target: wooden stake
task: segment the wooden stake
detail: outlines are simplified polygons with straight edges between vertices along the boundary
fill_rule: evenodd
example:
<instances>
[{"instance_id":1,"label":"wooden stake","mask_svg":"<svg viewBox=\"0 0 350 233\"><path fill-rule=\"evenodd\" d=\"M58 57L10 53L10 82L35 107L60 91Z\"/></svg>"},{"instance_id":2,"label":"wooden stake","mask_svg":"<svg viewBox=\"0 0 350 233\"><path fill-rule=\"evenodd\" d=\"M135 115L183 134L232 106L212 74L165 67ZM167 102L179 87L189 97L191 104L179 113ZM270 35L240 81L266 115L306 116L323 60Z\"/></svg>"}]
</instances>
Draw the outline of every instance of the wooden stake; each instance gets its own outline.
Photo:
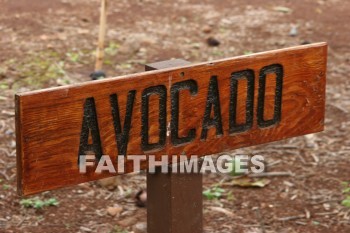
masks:
<instances>
[{"instance_id":1,"label":"wooden stake","mask_svg":"<svg viewBox=\"0 0 350 233\"><path fill-rule=\"evenodd\" d=\"M107 14L107 1L109 0L101 0L100 18L99 35L98 42L98 46L96 52L96 56L95 71L103 70L102 69L103 62L104 56L104 46L106 30Z\"/></svg>"}]
</instances>

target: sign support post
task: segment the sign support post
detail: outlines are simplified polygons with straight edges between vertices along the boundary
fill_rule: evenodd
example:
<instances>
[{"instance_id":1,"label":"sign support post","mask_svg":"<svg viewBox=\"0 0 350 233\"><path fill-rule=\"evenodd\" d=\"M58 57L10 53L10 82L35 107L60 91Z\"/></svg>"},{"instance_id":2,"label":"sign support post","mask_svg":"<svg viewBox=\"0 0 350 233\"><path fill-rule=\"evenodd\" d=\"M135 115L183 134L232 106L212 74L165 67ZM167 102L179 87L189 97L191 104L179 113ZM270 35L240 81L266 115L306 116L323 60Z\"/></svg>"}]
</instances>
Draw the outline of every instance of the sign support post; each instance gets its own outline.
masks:
<instances>
[{"instance_id":1,"label":"sign support post","mask_svg":"<svg viewBox=\"0 0 350 233\"><path fill-rule=\"evenodd\" d=\"M202 189L202 173L173 173L171 170L173 166L169 165L169 172L166 174L162 173L160 167L157 167L154 174L148 173L147 176L147 233L182 233L186 232L197 233L201 233L203 229L202 218L203 220ZM175 60L171 60L149 64L145 66L146 71L163 69L191 64L185 60L177 59Z\"/></svg>"}]
</instances>

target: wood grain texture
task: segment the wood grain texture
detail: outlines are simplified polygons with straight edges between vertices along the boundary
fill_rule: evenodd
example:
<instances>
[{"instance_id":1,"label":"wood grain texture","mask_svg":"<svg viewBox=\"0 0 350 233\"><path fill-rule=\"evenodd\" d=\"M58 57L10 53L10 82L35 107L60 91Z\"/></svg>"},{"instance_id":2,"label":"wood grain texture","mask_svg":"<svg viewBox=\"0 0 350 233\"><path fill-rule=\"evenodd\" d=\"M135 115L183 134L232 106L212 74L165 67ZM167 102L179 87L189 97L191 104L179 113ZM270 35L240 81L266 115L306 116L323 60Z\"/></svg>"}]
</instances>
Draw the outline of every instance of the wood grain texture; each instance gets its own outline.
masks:
<instances>
[{"instance_id":1,"label":"wood grain texture","mask_svg":"<svg viewBox=\"0 0 350 233\"><path fill-rule=\"evenodd\" d=\"M244 147L270 142L321 131L324 127L326 70L327 56L327 43L314 44L244 56L200 64L143 73L73 85L17 94L16 98L16 114L18 190L19 194L26 195L108 177L112 174L97 174L92 171L80 175L77 161L84 115L84 105L87 99L93 97L95 103L99 132L103 154L108 155L115 161L118 154L110 97L114 94L118 94L118 103L121 122L123 127L129 90L136 90L135 99L132 109L131 125L127 150L127 155L177 155L181 154L202 156ZM149 95L148 129L148 143L157 143L161 137L159 121L159 109L165 107L166 137L164 146L158 147L148 151L143 151L141 145L142 113L142 93L147 89L156 86L165 87L166 99L165 106L159 104L160 100L157 95ZM187 143L173 146L170 129L172 114L171 88L177 83L191 79L198 89L196 94L185 88L179 92L178 138L188 137L191 130L195 130L194 139ZM237 88L236 125L247 121L249 109L252 110L252 125L241 132L230 132L230 113L232 109L231 80L234 73L246 70L245 76L253 75L253 90L251 102L247 101L247 93L248 83L247 79L238 80ZM200 139L203 135L203 121L207 105L216 101L220 103L219 112L222 124L222 135L218 135L218 127L208 127L205 139ZM263 68L275 64L283 70L281 82L281 101L281 115L274 125L265 124L275 116L276 91L279 80L276 75ZM218 99L208 98L208 92L215 93L215 88L209 87L216 75ZM263 99L259 94L262 89L261 73L266 72L265 93ZM209 112L210 119L215 118L215 106ZM132 172L132 161L126 165L126 172ZM248 102L253 106L247 107ZM258 119L266 121L261 123Z\"/></svg>"}]
</instances>

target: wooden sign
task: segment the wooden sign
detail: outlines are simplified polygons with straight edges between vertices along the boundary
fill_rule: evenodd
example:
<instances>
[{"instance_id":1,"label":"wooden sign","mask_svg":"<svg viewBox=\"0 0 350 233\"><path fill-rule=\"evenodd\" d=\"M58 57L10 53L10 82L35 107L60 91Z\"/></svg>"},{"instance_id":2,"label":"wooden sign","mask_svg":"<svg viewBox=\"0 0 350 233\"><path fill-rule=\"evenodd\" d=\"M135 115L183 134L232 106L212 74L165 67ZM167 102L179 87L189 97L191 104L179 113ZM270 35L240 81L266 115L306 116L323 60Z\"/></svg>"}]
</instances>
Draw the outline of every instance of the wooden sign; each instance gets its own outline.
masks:
<instances>
[{"instance_id":1,"label":"wooden sign","mask_svg":"<svg viewBox=\"0 0 350 233\"><path fill-rule=\"evenodd\" d=\"M194 65L136 74L79 84L17 94L16 99L17 150L18 168L18 189L20 194L25 195L112 176L112 174L88 172L84 174L79 173L78 158L92 151L98 159L101 155L109 155L116 164L118 155L197 155L201 156L322 131L324 126L327 45L323 43L314 44L238 57ZM126 163L125 172L132 172L132 163Z\"/></svg>"}]
</instances>

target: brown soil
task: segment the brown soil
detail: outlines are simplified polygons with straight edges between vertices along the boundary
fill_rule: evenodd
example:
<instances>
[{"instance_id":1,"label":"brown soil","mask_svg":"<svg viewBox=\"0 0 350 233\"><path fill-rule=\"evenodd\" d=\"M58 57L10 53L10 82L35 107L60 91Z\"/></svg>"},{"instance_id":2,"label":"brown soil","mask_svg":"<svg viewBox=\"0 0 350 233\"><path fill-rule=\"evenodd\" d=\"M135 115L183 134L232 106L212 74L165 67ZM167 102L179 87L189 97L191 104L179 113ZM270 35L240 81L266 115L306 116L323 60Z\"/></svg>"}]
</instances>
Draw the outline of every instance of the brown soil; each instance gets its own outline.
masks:
<instances>
[{"instance_id":1,"label":"brown soil","mask_svg":"<svg viewBox=\"0 0 350 233\"><path fill-rule=\"evenodd\" d=\"M342 182L350 181L350 82L348 75L350 71L350 2L337 0L272 1L258 0L183 0L179 1L137 0L111 1L108 19L109 24L106 63L104 68L111 77L143 71L145 63L177 58L197 62L298 45L302 43L325 41L329 43L329 53L326 131L315 135L296 138L266 145L233 151L232 154L260 154L265 156L270 171L291 172L291 176L269 177L270 183L262 188L243 188L227 185L234 177L218 175L205 175L204 188L215 186L224 179L222 186L226 191L220 200L204 200L205 232L350 232L350 209L340 203L347 197L343 192ZM25 208L19 203L21 199L16 195L14 113L13 96L15 92L79 82L88 81L94 64L93 53L98 32L99 0L78 0L74 1L60 0L43 1L35 0L0 0L0 204L0 232L133 232L136 223L146 222L146 210L135 206L133 196L146 185L144 175L126 175L119 178L114 186L119 186L113 191L96 182L44 193L37 196L41 199L56 198L60 205L41 209ZM124 209L114 218L107 213L107 208L118 205ZM206 43L207 37L214 37L222 43L217 47L209 47ZM294 36L288 35L295 25L299 32Z\"/></svg>"}]
</instances>

